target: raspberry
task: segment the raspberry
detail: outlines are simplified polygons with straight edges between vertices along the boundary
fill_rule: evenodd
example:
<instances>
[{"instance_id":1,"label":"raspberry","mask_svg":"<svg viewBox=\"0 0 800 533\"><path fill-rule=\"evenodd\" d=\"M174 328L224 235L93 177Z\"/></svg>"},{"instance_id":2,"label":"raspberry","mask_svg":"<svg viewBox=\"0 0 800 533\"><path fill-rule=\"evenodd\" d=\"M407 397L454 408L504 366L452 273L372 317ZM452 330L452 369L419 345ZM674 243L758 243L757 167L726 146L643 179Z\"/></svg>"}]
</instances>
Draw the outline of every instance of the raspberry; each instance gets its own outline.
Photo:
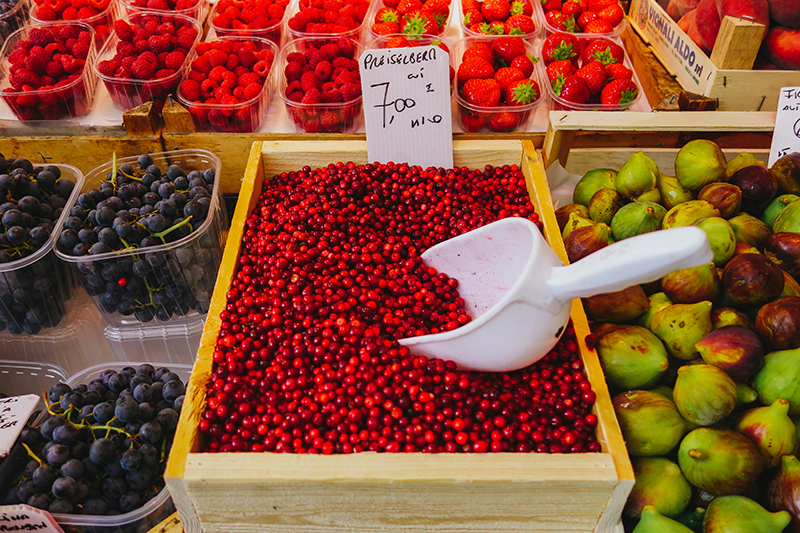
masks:
<instances>
[{"instance_id":1,"label":"raspberry","mask_svg":"<svg viewBox=\"0 0 800 533\"><path fill-rule=\"evenodd\" d=\"M336 132L340 131L342 125L341 120L338 114L333 111L327 110L322 112L320 116L320 126L323 131L328 132Z\"/></svg>"},{"instance_id":2,"label":"raspberry","mask_svg":"<svg viewBox=\"0 0 800 533\"><path fill-rule=\"evenodd\" d=\"M346 37L340 37L337 41L337 45L339 49L339 54L343 57L351 59L354 57L355 51L355 45L352 40Z\"/></svg>"},{"instance_id":3,"label":"raspberry","mask_svg":"<svg viewBox=\"0 0 800 533\"><path fill-rule=\"evenodd\" d=\"M156 71L153 77L153 79L163 79L168 78L174 75L175 73L174 69L165 68Z\"/></svg>"},{"instance_id":4,"label":"raspberry","mask_svg":"<svg viewBox=\"0 0 800 533\"><path fill-rule=\"evenodd\" d=\"M61 19L64 20L76 20L77 18L78 12L76 8L72 7L67 7L61 14Z\"/></svg>"},{"instance_id":5,"label":"raspberry","mask_svg":"<svg viewBox=\"0 0 800 533\"><path fill-rule=\"evenodd\" d=\"M97 68L100 73L106 76L113 76L116 71L120 66L120 61L115 58L108 60L106 60L99 62Z\"/></svg>"},{"instance_id":6,"label":"raspberry","mask_svg":"<svg viewBox=\"0 0 800 533\"><path fill-rule=\"evenodd\" d=\"M346 69L350 71L358 71L358 64L355 60L342 57L337 57L332 61L332 65L334 68L341 67Z\"/></svg>"},{"instance_id":7,"label":"raspberry","mask_svg":"<svg viewBox=\"0 0 800 533\"><path fill-rule=\"evenodd\" d=\"M251 83L244 88L244 99L247 100L254 98L260 94L262 90L262 85L257 83Z\"/></svg>"},{"instance_id":8,"label":"raspberry","mask_svg":"<svg viewBox=\"0 0 800 533\"><path fill-rule=\"evenodd\" d=\"M253 67L253 72L262 78L266 78L269 74L271 68L271 64L264 61L258 61Z\"/></svg>"},{"instance_id":9,"label":"raspberry","mask_svg":"<svg viewBox=\"0 0 800 533\"><path fill-rule=\"evenodd\" d=\"M134 42L134 44L137 54L143 53L143 52L151 50L149 44L148 40L142 39L144 40L139 40Z\"/></svg>"},{"instance_id":10,"label":"raspberry","mask_svg":"<svg viewBox=\"0 0 800 533\"><path fill-rule=\"evenodd\" d=\"M86 31L82 31L78 33L77 38L78 41L84 43L88 45L92 42L92 36L90 32ZM97 29L95 33L97 36Z\"/></svg>"},{"instance_id":11,"label":"raspberry","mask_svg":"<svg viewBox=\"0 0 800 533\"><path fill-rule=\"evenodd\" d=\"M52 61L47 64L45 70L46 74L51 77L55 79L60 77L64 74L64 70L62 64L58 61Z\"/></svg>"},{"instance_id":12,"label":"raspberry","mask_svg":"<svg viewBox=\"0 0 800 533\"><path fill-rule=\"evenodd\" d=\"M323 93L328 91L337 90L338 92L338 87L334 82L330 81L323 83L321 90Z\"/></svg>"},{"instance_id":13,"label":"raspberry","mask_svg":"<svg viewBox=\"0 0 800 533\"><path fill-rule=\"evenodd\" d=\"M203 96L207 98L212 96L214 92L218 87L218 84L212 80L207 79L201 83L201 92Z\"/></svg>"},{"instance_id":14,"label":"raspberry","mask_svg":"<svg viewBox=\"0 0 800 533\"><path fill-rule=\"evenodd\" d=\"M230 54L232 50L232 45L230 41L222 40L218 40L213 43L214 49L222 52L226 54Z\"/></svg>"},{"instance_id":15,"label":"raspberry","mask_svg":"<svg viewBox=\"0 0 800 533\"><path fill-rule=\"evenodd\" d=\"M338 76L333 80L338 84L342 85L347 83L360 84L360 79L358 71L344 71Z\"/></svg>"},{"instance_id":16,"label":"raspberry","mask_svg":"<svg viewBox=\"0 0 800 533\"><path fill-rule=\"evenodd\" d=\"M229 54L227 58L225 65L226 68L231 71L235 70L239 66L240 62L239 58L237 54Z\"/></svg>"},{"instance_id":17,"label":"raspberry","mask_svg":"<svg viewBox=\"0 0 800 533\"><path fill-rule=\"evenodd\" d=\"M32 28L29 33L28 38L29 42L36 46L44 47L48 44L54 41L54 37L52 33L46 29L36 28Z\"/></svg>"},{"instance_id":18,"label":"raspberry","mask_svg":"<svg viewBox=\"0 0 800 533\"><path fill-rule=\"evenodd\" d=\"M200 56L193 60L191 66L192 70L198 71L207 74L211 71L211 65L209 64L208 59L204 56Z\"/></svg>"},{"instance_id":19,"label":"raspberry","mask_svg":"<svg viewBox=\"0 0 800 533\"><path fill-rule=\"evenodd\" d=\"M129 68L132 64L138 57L139 56L128 56L121 59L120 65Z\"/></svg>"},{"instance_id":20,"label":"raspberry","mask_svg":"<svg viewBox=\"0 0 800 533\"><path fill-rule=\"evenodd\" d=\"M149 52L144 52L138 56L138 59L144 60L149 62L155 67L157 67L159 63L157 58L154 53L147 51Z\"/></svg>"},{"instance_id":21,"label":"raspberry","mask_svg":"<svg viewBox=\"0 0 800 533\"><path fill-rule=\"evenodd\" d=\"M116 44L116 55L120 57L136 56L137 52L136 48L131 42L121 41Z\"/></svg>"},{"instance_id":22,"label":"raspberry","mask_svg":"<svg viewBox=\"0 0 800 533\"><path fill-rule=\"evenodd\" d=\"M259 77L253 72L238 76L237 81L237 85L244 87L252 83L258 83Z\"/></svg>"},{"instance_id":23,"label":"raspberry","mask_svg":"<svg viewBox=\"0 0 800 533\"><path fill-rule=\"evenodd\" d=\"M308 64L312 69L315 68L318 63L327 59L323 53L318 50L311 49L306 52L306 56L308 61Z\"/></svg>"},{"instance_id":24,"label":"raspberry","mask_svg":"<svg viewBox=\"0 0 800 533\"><path fill-rule=\"evenodd\" d=\"M67 50L65 46L59 42L55 42L48 44L45 48L45 54L52 56L54 54L59 53L66 53Z\"/></svg>"},{"instance_id":25,"label":"raspberry","mask_svg":"<svg viewBox=\"0 0 800 533\"><path fill-rule=\"evenodd\" d=\"M217 66L212 68L208 75L209 79L213 79L216 83L220 83L223 81L225 72L229 72L222 66Z\"/></svg>"},{"instance_id":26,"label":"raspberry","mask_svg":"<svg viewBox=\"0 0 800 533\"><path fill-rule=\"evenodd\" d=\"M314 72L307 72L302 75L300 79L301 85L303 91L307 92L311 89L320 89L321 84L318 78Z\"/></svg>"},{"instance_id":27,"label":"raspberry","mask_svg":"<svg viewBox=\"0 0 800 533\"><path fill-rule=\"evenodd\" d=\"M148 80L152 78L155 73L155 68L152 63L146 60L140 59L136 59L131 65L131 71L134 78L142 80Z\"/></svg>"},{"instance_id":28,"label":"raspberry","mask_svg":"<svg viewBox=\"0 0 800 533\"><path fill-rule=\"evenodd\" d=\"M299 80L291 81L288 85L284 93L288 95L297 91L303 92L302 91L301 85Z\"/></svg>"},{"instance_id":29,"label":"raspberry","mask_svg":"<svg viewBox=\"0 0 800 533\"><path fill-rule=\"evenodd\" d=\"M304 93L301 91L296 91L292 93L287 94L287 98L291 101L300 103L304 97Z\"/></svg>"},{"instance_id":30,"label":"raspberry","mask_svg":"<svg viewBox=\"0 0 800 533\"><path fill-rule=\"evenodd\" d=\"M76 58L81 59L87 59L89 52L89 45L82 42L77 42L72 48L72 53Z\"/></svg>"},{"instance_id":31,"label":"raspberry","mask_svg":"<svg viewBox=\"0 0 800 533\"><path fill-rule=\"evenodd\" d=\"M199 101L201 96L201 91L200 84L196 81L189 79L182 81L179 88L181 95L186 99L190 101Z\"/></svg>"},{"instance_id":32,"label":"raspberry","mask_svg":"<svg viewBox=\"0 0 800 533\"><path fill-rule=\"evenodd\" d=\"M299 63L295 62L291 62L286 65L284 73L287 81L299 80L303 74L302 67Z\"/></svg>"},{"instance_id":33,"label":"raspberry","mask_svg":"<svg viewBox=\"0 0 800 533\"><path fill-rule=\"evenodd\" d=\"M188 75L188 79L190 79L197 82L198 84L207 79L206 75L198 71L192 70L191 69Z\"/></svg>"},{"instance_id":34,"label":"raspberry","mask_svg":"<svg viewBox=\"0 0 800 533\"><path fill-rule=\"evenodd\" d=\"M330 77L333 69L330 62L326 61L321 61L323 62L318 63L314 71L317 76L321 80L328 80Z\"/></svg>"},{"instance_id":35,"label":"raspberry","mask_svg":"<svg viewBox=\"0 0 800 533\"><path fill-rule=\"evenodd\" d=\"M75 26L69 25L65 25L58 28L58 36L60 40L65 41L71 38L76 38L78 34L78 30Z\"/></svg>"},{"instance_id":36,"label":"raspberry","mask_svg":"<svg viewBox=\"0 0 800 533\"><path fill-rule=\"evenodd\" d=\"M286 59L287 63L294 62L299 64L303 66L307 63L306 58L302 53L297 52L294 52L287 54ZM244 65L244 60L243 63Z\"/></svg>"},{"instance_id":37,"label":"raspberry","mask_svg":"<svg viewBox=\"0 0 800 533\"><path fill-rule=\"evenodd\" d=\"M129 67L125 66L120 66L115 73L113 77L120 79L132 79L132 73Z\"/></svg>"},{"instance_id":38,"label":"raspberry","mask_svg":"<svg viewBox=\"0 0 800 533\"><path fill-rule=\"evenodd\" d=\"M320 101L324 103L335 103L344 102L344 98L341 92L337 88L332 90L322 92L320 97Z\"/></svg>"},{"instance_id":39,"label":"raspberry","mask_svg":"<svg viewBox=\"0 0 800 533\"><path fill-rule=\"evenodd\" d=\"M361 96L361 88L360 84L354 83L344 83L340 88L341 94L345 101L349 101L354 100Z\"/></svg>"},{"instance_id":40,"label":"raspberry","mask_svg":"<svg viewBox=\"0 0 800 533\"><path fill-rule=\"evenodd\" d=\"M10 83L15 89L20 90L22 89L23 85L35 86L39 86L40 82L39 78L31 71L25 68L21 68L10 74L9 79Z\"/></svg>"},{"instance_id":41,"label":"raspberry","mask_svg":"<svg viewBox=\"0 0 800 533\"><path fill-rule=\"evenodd\" d=\"M16 48L8 57L8 61L12 64L21 63L28 55L28 51L23 48Z\"/></svg>"},{"instance_id":42,"label":"raspberry","mask_svg":"<svg viewBox=\"0 0 800 533\"><path fill-rule=\"evenodd\" d=\"M83 7L78 10L76 17L79 20L85 20L90 19L98 14L96 10L90 7Z\"/></svg>"},{"instance_id":43,"label":"raspberry","mask_svg":"<svg viewBox=\"0 0 800 533\"><path fill-rule=\"evenodd\" d=\"M167 51L159 53L156 57L158 61L154 64L157 66L160 65L164 65L167 57L171 52L165 52Z\"/></svg>"},{"instance_id":44,"label":"raspberry","mask_svg":"<svg viewBox=\"0 0 800 533\"><path fill-rule=\"evenodd\" d=\"M176 51L178 50L169 53L163 63L165 67L176 71L181 68L185 59L185 55L180 51Z\"/></svg>"},{"instance_id":45,"label":"raspberry","mask_svg":"<svg viewBox=\"0 0 800 533\"><path fill-rule=\"evenodd\" d=\"M188 51L194 44L196 36L196 31L194 35L187 33L179 36L178 41L178 46Z\"/></svg>"},{"instance_id":46,"label":"raspberry","mask_svg":"<svg viewBox=\"0 0 800 533\"><path fill-rule=\"evenodd\" d=\"M319 99L321 94L319 90L315 88L312 88L306 92L301 101L301 103L306 104L314 104L319 103Z\"/></svg>"},{"instance_id":47,"label":"raspberry","mask_svg":"<svg viewBox=\"0 0 800 533\"><path fill-rule=\"evenodd\" d=\"M37 7L36 18L43 21L54 21L58 19L56 12L46 5L43 4Z\"/></svg>"},{"instance_id":48,"label":"raspberry","mask_svg":"<svg viewBox=\"0 0 800 533\"><path fill-rule=\"evenodd\" d=\"M155 34L157 29L159 25L159 21L156 17L152 17L143 22L140 18L140 23L145 31L150 34Z\"/></svg>"},{"instance_id":49,"label":"raspberry","mask_svg":"<svg viewBox=\"0 0 800 533\"><path fill-rule=\"evenodd\" d=\"M251 72L250 70L240 65L240 66L236 67L233 71L237 76L237 78L240 76L244 75Z\"/></svg>"},{"instance_id":50,"label":"raspberry","mask_svg":"<svg viewBox=\"0 0 800 533\"><path fill-rule=\"evenodd\" d=\"M339 49L337 45L332 43L329 43L322 46L319 50L321 54L323 54L326 60L331 61L335 58L339 56Z\"/></svg>"},{"instance_id":51,"label":"raspberry","mask_svg":"<svg viewBox=\"0 0 800 533\"><path fill-rule=\"evenodd\" d=\"M213 96L219 101L221 101L224 96L228 95L232 95L232 92L230 88L226 87L217 87L214 91Z\"/></svg>"},{"instance_id":52,"label":"raspberry","mask_svg":"<svg viewBox=\"0 0 800 533\"><path fill-rule=\"evenodd\" d=\"M227 106L234 106L240 103L238 99L231 94L232 95L225 95L220 98L220 104Z\"/></svg>"},{"instance_id":53,"label":"raspberry","mask_svg":"<svg viewBox=\"0 0 800 533\"><path fill-rule=\"evenodd\" d=\"M46 56L42 54L30 54L24 61L24 66L32 72L39 76L44 75L47 62Z\"/></svg>"},{"instance_id":54,"label":"raspberry","mask_svg":"<svg viewBox=\"0 0 800 533\"><path fill-rule=\"evenodd\" d=\"M169 51L169 39L164 37L160 35L152 35L148 40L149 49L154 53L158 54L162 52ZM138 50L138 44L137 47Z\"/></svg>"},{"instance_id":55,"label":"raspberry","mask_svg":"<svg viewBox=\"0 0 800 533\"><path fill-rule=\"evenodd\" d=\"M81 72L85 64L85 60L73 58L66 55L61 55L60 58L62 65L63 69L69 74L76 74Z\"/></svg>"},{"instance_id":56,"label":"raspberry","mask_svg":"<svg viewBox=\"0 0 800 533\"><path fill-rule=\"evenodd\" d=\"M198 54L199 55L203 55L207 52L213 49L213 44L210 42L202 42L197 44L195 48Z\"/></svg>"},{"instance_id":57,"label":"raspberry","mask_svg":"<svg viewBox=\"0 0 800 533\"><path fill-rule=\"evenodd\" d=\"M133 38L133 31L130 25L126 21L122 20L116 20L114 23L114 30L120 40L125 41L131 41Z\"/></svg>"},{"instance_id":58,"label":"raspberry","mask_svg":"<svg viewBox=\"0 0 800 533\"><path fill-rule=\"evenodd\" d=\"M219 49L214 49L209 51L204 55L208 60L209 64L213 67L220 66L225 64L227 60L227 54Z\"/></svg>"},{"instance_id":59,"label":"raspberry","mask_svg":"<svg viewBox=\"0 0 800 533\"><path fill-rule=\"evenodd\" d=\"M171 22L163 22L156 27L155 33L158 35L175 34L176 30L174 24Z\"/></svg>"},{"instance_id":60,"label":"raspberry","mask_svg":"<svg viewBox=\"0 0 800 533\"><path fill-rule=\"evenodd\" d=\"M232 95L241 101L247 100L244 97L244 87L238 86L233 89Z\"/></svg>"}]
</instances>

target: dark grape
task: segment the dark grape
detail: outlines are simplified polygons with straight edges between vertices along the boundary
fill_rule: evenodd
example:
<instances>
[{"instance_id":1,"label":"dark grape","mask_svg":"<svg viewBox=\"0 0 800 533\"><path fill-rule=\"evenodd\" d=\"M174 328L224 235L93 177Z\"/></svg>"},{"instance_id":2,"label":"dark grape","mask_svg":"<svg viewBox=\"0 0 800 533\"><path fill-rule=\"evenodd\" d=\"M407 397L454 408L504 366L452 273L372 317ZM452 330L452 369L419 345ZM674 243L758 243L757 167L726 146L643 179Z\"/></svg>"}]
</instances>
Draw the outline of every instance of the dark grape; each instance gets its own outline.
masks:
<instances>
[{"instance_id":1,"label":"dark grape","mask_svg":"<svg viewBox=\"0 0 800 533\"><path fill-rule=\"evenodd\" d=\"M98 465L105 466L116 459L116 446L109 438L100 438L90 445L89 458Z\"/></svg>"}]
</instances>

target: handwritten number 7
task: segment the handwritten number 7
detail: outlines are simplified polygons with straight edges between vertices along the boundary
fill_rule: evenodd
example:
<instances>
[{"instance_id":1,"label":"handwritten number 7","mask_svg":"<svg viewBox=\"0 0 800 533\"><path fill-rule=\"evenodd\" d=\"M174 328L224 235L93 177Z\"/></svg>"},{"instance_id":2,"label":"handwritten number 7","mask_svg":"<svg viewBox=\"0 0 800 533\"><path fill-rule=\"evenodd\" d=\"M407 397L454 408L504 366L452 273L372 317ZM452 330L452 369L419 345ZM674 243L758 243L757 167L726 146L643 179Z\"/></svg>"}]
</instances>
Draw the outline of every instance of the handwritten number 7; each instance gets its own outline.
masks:
<instances>
[{"instance_id":1,"label":"handwritten number 7","mask_svg":"<svg viewBox=\"0 0 800 533\"><path fill-rule=\"evenodd\" d=\"M387 101L388 94L389 82L380 82L382 83L372 84L371 87L375 87L384 86L384 90L383 101L382 105L377 105L373 107L381 107L383 110L383 127L386 128L386 121L385 117L386 113Z\"/></svg>"}]
</instances>

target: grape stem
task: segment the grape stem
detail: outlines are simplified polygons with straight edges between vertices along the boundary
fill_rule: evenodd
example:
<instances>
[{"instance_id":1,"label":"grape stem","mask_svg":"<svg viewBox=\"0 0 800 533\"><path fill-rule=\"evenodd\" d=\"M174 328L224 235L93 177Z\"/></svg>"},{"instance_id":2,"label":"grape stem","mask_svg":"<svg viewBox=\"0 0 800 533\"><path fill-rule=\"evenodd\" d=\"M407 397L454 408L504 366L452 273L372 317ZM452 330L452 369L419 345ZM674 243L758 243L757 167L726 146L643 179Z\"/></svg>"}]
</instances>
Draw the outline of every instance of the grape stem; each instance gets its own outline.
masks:
<instances>
[{"instance_id":1,"label":"grape stem","mask_svg":"<svg viewBox=\"0 0 800 533\"><path fill-rule=\"evenodd\" d=\"M193 215L189 215L189 216L179 223L161 232L152 234L151 237L160 238L165 244L164 236L168 234L174 230L191 222L192 216Z\"/></svg>"},{"instance_id":2,"label":"grape stem","mask_svg":"<svg viewBox=\"0 0 800 533\"><path fill-rule=\"evenodd\" d=\"M28 455L35 460L36 460L39 465L39 466L43 466L45 464L31 449L26 443L22 442L22 446L25 448Z\"/></svg>"}]
</instances>

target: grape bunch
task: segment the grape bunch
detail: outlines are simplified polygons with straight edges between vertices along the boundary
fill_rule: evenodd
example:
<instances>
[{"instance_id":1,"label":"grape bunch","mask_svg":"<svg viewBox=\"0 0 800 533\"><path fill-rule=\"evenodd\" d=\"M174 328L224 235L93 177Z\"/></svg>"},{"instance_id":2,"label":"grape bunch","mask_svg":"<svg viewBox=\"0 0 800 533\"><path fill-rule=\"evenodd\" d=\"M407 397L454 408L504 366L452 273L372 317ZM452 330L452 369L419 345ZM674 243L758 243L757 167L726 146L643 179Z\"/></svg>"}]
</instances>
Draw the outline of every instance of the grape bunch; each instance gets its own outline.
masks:
<instances>
[{"instance_id":1,"label":"grape bunch","mask_svg":"<svg viewBox=\"0 0 800 533\"><path fill-rule=\"evenodd\" d=\"M60 264L52 253L31 260L29 264L25 264L25 258L34 254L49 242L55 224L67 203L75 185L72 179L62 175L61 168L55 165L35 167L27 158L6 158L0 153L0 192L3 196L0 206L0 222L2 229L0 236L0 331L6 330L13 334L36 334L44 327L57 326L65 313L65 302L70 296L70 276L64 265Z\"/></svg>"},{"instance_id":2,"label":"grape bunch","mask_svg":"<svg viewBox=\"0 0 800 533\"><path fill-rule=\"evenodd\" d=\"M159 494L164 488L163 473L184 398L185 387L178 375L166 368L155 368L148 363L137 368L125 367L118 372L110 369L102 371L96 379L73 388L63 383L56 384L44 395L48 413L39 425L23 429L20 438L30 459L13 485L5 494L4 504L26 503L53 513L95 515L111 515L134 511Z\"/></svg>"},{"instance_id":3,"label":"grape bunch","mask_svg":"<svg viewBox=\"0 0 800 533\"><path fill-rule=\"evenodd\" d=\"M175 243L203 227L208 217L221 217L213 200L215 172L214 167L186 171L178 164L156 164L150 155L143 153L133 164L125 163L116 167L97 188L81 193L72 207L57 241L57 250L76 266L82 285L106 313L134 317L143 324L155 318L162 321L194 312L202 314L207 312L221 254L220 236L212 229L181 243Z\"/></svg>"}]
</instances>

